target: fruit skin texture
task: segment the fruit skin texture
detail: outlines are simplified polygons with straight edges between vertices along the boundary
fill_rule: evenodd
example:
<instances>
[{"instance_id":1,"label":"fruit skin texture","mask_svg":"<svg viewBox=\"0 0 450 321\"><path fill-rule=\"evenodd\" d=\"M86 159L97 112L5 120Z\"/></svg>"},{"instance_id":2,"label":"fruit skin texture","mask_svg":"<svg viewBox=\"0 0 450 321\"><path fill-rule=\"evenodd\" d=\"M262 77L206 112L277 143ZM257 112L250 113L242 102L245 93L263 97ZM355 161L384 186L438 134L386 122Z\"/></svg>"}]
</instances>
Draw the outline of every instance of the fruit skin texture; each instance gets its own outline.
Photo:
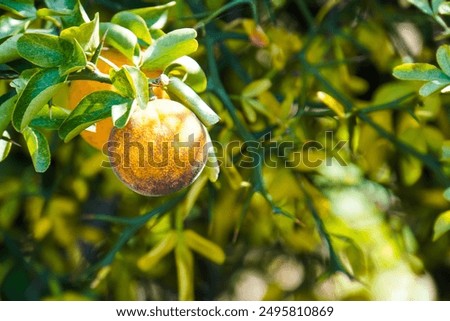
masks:
<instances>
[{"instance_id":1,"label":"fruit skin texture","mask_svg":"<svg viewBox=\"0 0 450 321\"><path fill-rule=\"evenodd\" d=\"M120 180L133 191L146 196L160 196L175 192L191 184L200 174L206 164L208 151L207 145L209 141L207 131L204 126L192 112L180 103L165 99L157 99L149 102L146 109L138 109L133 112L127 125L123 129L113 128L109 138L107 152L113 170Z\"/></svg>"}]
</instances>

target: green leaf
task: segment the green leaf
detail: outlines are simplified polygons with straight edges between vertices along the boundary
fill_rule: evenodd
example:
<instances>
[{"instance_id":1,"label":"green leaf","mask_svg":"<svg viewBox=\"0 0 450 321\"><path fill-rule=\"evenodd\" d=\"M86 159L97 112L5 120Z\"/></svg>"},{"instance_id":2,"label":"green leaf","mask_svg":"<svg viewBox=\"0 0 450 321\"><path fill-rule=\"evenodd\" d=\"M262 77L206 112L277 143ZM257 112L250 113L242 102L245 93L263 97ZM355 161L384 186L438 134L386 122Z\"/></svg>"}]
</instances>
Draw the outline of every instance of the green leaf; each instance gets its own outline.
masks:
<instances>
[{"instance_id":1,"label":"green leaf","mask_svg":"<svg viewBox=\"0 0 450 321\"><path fill-rule=\"evenodd\" d=\"M0 45L0 64L6 63L20 58L19 51L18 53L17 47L17 43L19 39L20 39L22 35L16 35L7 39L2 43Z\"/></svg>"},{"instance_id":2,"label":"green leaf","mask_svg":"<svg viewBox=\"0 0 450 321\"><path fill-rule=\"evenodd\" d=\"M193 257L191 252L186 245L179 241L175 248L175 258L177 271L179 300L183 300L186 301L194 299L194 274Z\"/></svg>"},{"instance_id":3,"label":"green leaf","mask_svg":"<svg viewBox=\"0 0 450 321\"><path fill-rule=\"evenodd\" d=\"M408 0L408 2L414 5L419 9L426 14L431 15L433 14L432 8L431 8L429 3L428 0Z\"/></svg>"},{"instance_id":4,"label":"green leaf","mask_svg":"<svg viewBox=\"0 0 450 321\"><path fill-rule=\"evenodd\" d=\"M445 161L450 161L450 140L445 140L442 146L442 160Z\"/></svg>"},{"instance_id":5,"label":"green leaf","mask_svg":"<svg viewBox=\"0 0 450 321\"><path fill-rule=\"evenodd\" d=\"M250 102L249 103L250 98L248 98L242 97L241 100L242 108L245 116L250 123L254 123L257 119L257 115Z\"/></svg>"},{"instance_id":6,"label":"green leaf","mask_svg":"<svg viewBox=\"0 0 450 321\"><path fill-rule=\"evenodd\" d=\"M450 187L446 189L443 194L445 199L450 202Z\"/></svg>"},{"instance_id":7,"label":"green leaf","mask_svg":"<svg viewBox=\"0 0 450 321\"><path fill-rule=\"evenodd\" d=\"M408 186L412 185L418 181L422 174L422 169L423 165L421 160L409 154L405 154L400 157L400 171L402 175L402 179L404 184ZM415 150L424 154L427 152L427 146L425 137L421 128L417 127L412 127L407 129L399 135L399 139L409 145L414 146Z\"/></svg>"},{"instance_id":8,"label":"green leaf","mask_svg":"<svg viewBox=\"0 0 450 321\"><path fill-rule=\"evenodd\" d=\"M269 89L272 85L270 80L266 78L256 80L247 85L242 91L242 96L244 97L253 98L251 97L256 97Z\"/></svg>"},{"instance_id":9,"label":"green leaf","mask_svg":"<svg viewBox=\"0 0 450 321\"><path fill-rule=\"evenodd\" d=\"M11 121L12 115L17 98L17 95L13 95L15 91L11 91L11 92L1 97L2 102L0 104L0 133L1 133L6 130L6 129ZM7 98L5 99L3 101L3 98Z\"/></svg>"},{"instance_id":10,"label":"green leaf","mask_svg":"<svg viewBox=\"0 0 450 321\"><path fill-rule=\"evenodd\" d=\"M64 63L64 59L65 57L63 48L61 47L59 37L52 35L45 34L29 33L30 34L25 34L17 41L17 48L20 56L38 66L46 68L56 67Z\"/></svg>"},{"instance_id":11,"label":"green leaf","mask_svg":"<svg viewBox=\"0 0 450 321\"><path fill-rule=\"evenodd\" d=\"M57 130L68 116L69 112L65 109L60 107L55 106L49 107L49 105L45 105L39 112L30 123L28 127L39 128L43 128L51 130Z\"/></svg>"},{"instance_id":12,"label":"green leaf","mask_svg":"<svg viewBox=\"0 0 450 321\"><path fill-rule=\"evenodd\" d=\"M162 29L167 21L168 14L168 10L176 5L176 1L171 1L166 4L162 5L136 9L129 10L129 12L133 13L143 18L146 24L149 29Z\"/></svg>"},{"instance_id":13,"label":"green leaf","mask_svg":"<svg viewBox=\"0 0 450 321\"><path fill-rule=\"evenodd\" d=\"M393 73L394 77L404 80L419 80L423 81L442 80L450 80L450 78L444 73L435 66L430 64L424 63L407 63L395 67Z\"/></svg>"},{"instance_id":14,"label":"green leaf","mask_svg":"<svg viewBox=\"0 0 450 321\"><path fill-rule=\"evenodd\" d=\"M19 76L19 77L15 79L11 82L10 86L16 89L16 91L18 94L22 92L25 88L30 79L40 70L38 68L34 68L32 69L27 69L22 72Z\"/></svg>"},{"instance_id":15,"label":"green leaf","mask_svg":"<svg viewBox=\"0 0 450 321\"><path fill-rule=\"evenodd\" d=\"M111 22L119 25L128 29L134 33L138 39L140 39L148 45L152 42L152 39L146 23L143 18L136 14L128 11L123 11L116 14L112 17Z\"/></svg>"},{"instance_id":16,"label":"green leaf","mask_svg":"<svg viewBox=\"0 0 450 321\"><path fill-rule=\"evenodd\" d=\"M175 77L171 77L168 86L167 86L169 93L174 94L180 101L184 105L196 114L196 115L205 126L211 126L220 121L220 117L196 94L193 90L179 79Z\"/></svg>"},{"instance_id":17,"label":"green leaf","mask_svg":"<svg viewBox=\"0 0 450 321\"><path fill-rule=\"evenodd\" d=\"M44 135L37 130L29 127L26 127L23 132L23 135L27 145L28 150L32 159L34 167L36 172L41 173L46 171L50 165L51 157L49 146L47 140Z\"/></svg>"},{"instance_id":18,"label":"green leaf","mask_svg":"<svg viewBox=\"0 0 450 321\"><path fill-rule=\"evenodd\" d=\"M419 89L419 93L421 96L426 97L445 88L446 87L450 84L450 80L435 80L426 83Z\"/></svg>"},{"instance_id":19,"label":"green leaf","mask_svg":"<svg viewBox=\"0 0 450 321\"><path fill-rule=\"evenodd\" d=\"M70 16L72 13L72 11L68 9L58 10L51 9L47 8L42 8L37 10L37 16L39 17L43 17L62 16Z\"/></svg>"},{"instance_id":20,"label":"green leaf","mask_svg":"<svg viewBox=\"0 0 450 321\"><path fill-rule=\"evenodd\" d=\"M67 39L60 38L60 45L64 52L64 58L65 62L59 66L59 71L61 76L68 75L68 74L82 69L86 67L87 63L87 59L85 53L76 39L71 39L65 40Z\"/></svg>"},{"instance_id":21,"label":"green leaf","mask_svg":"<svg viewBox=\"0 0 450 321\"><path fill-rule=\"evenodd\" d=\"M433 241L435 241L439 238L444 234L450 230L450 210L439 215L434 225L434 230Z\"/></svg>"},{"instance_id":22,"label":"green leaf","mask_svg":"<svg viewBox=\"0 0 450 321\"><path fill-rule=\"evenodd\" d=\"M441 45L438 49L436 55L437 61L440 67L444 73L448 76L450 76L450 46L448 45Z\"/></svg>"},{"instance_id":23,"label":"green leaf","mask_svg":"<svg viewBox=\"0 0 450 321\"><path fill-rule=\"evenodd\" d=\"M444 0L432 0L431 2L432 8L432 12L433 10L434 14L438 14L439 12L439 7L446 1Z\"/></svg>"},{"instance_id":24,"label":"green leaf","mask_svg":"<svg viewBox=\"0 0 450 321\"><path fill-rule=\"evenodd\" d=\"M91 22L84 23L79 26L75 26L65 29L61 32L60 37L64 39L75 39L79 44L84 52L91 54L93 54L100 43L99 20L99 16L97 12L94 18Z\"/></svg>"},{"instance_id":25,"label":"green leaf","mask_svg":"<svg viewBox=\"0 0 450 321\"><path fill-rule=\"evenodd\" d=\"M155 40L147 49L143 55L142 66L142 70L148 71L163 70L173 61L183 56L187 55L196 51L198 47L198 43L195 39L197 35L196 30L189 28L184 28L175 30Z\"/></svg>"},{"instance_id":26,"label":"green leaf","mask_svg":"<svg viewBox=\"0 0 450 321\"><path fill-rule=\"evenodd\" d=\"M441 4L440 5L438 9L438 13L442 15L450 15L450 2L446 1L448 2L444 2Z\"/></svg>"},{"instance_id":27,"label":"green leaf","mask_svg":"<svg viewBox=\"0 0 450 321\"><path fill-rule=\"evenodd\" d=\"M119 25L112 23L100 23L100 34L103 38L106 32L105 44L106 43L117 49L121 53L132 61L138 61L140 56L140 51L137 38L135 34L129 30Z\"/></svg>"},{"instance_id":28,"label":"green leaf","mask_svg":"<svg viewBox=\"0 0 450 321\"><path fill-rule=\"evenodd\" d=\"M85 129L97 122L110 116L112 107L116 105L131 104L132 100L122 96L117 93L107 90L102 91L97 91L90 94L83 98L77 106L63 123L59 129L59 134L60 138L67 142L71 140Z\"/></svg>"},{"instance_id":29,"label":"green leaf","mask_svg":"<svg viewBox=\"0 0 450 321\"><path fill-rule=\"evenodd\" d=\"M10 36L18 34L18 33L23 31L30 21L31 20L21 19L16 19L12 17L4 15L0 17L0 40Z\"/></svg>"},{"instance_id":30,"label":"green leaf","mask_svg":"<svg viewBox=\"0 0 450 321\"><path fill-rule=\"evenodd\" d=\"M205 92L207 85L207 80L206 76L204 72L198 63L192 58L187 56L184 56L179 58L174 61L165 69L163 73L169 76L173 76L181 79L189 86L198 93Z\"/></svg>"},{"instance_id":31,"label":"green leaf","mask_svg":"<svg viewBox=\"0 0 450 321\"><path fill-rule=\"evenodd\" d=\"M137 100L135 99L131 101L131 103L111 106L111 115L114 126L118 128L122 128L126 126L133 112L137 107Z\"/></svg>"},{"instance_id":32,"label":"green leaf","mask_svg":"<svg viewBox=\"0 0 450 321\"><path fill-rule=\"evenodd\" d=\"M0 162L2 162L8 155L10 151L12 144L12 143L9 139L11 138L10 137L9 133L5 130L4 131L0 131L2 134L0 138Z\"/></svg>"},{"instance_id":33,"label":"green leaf","mask_svg":"<svg viewBox=\"0 0 450 321\"><path fill-rule=\"evenodd\" d=\"M141 270L146 271L150 270L175 248L177 241L177 231L171 230L146 254L137 261L137 265Z\"/></svg>"},{"instance_id":34,"label":"green leaf","mask_svg":"<svg viewBox=\"0 0 450 321\"><path fill-rule=\"evenodd\" d=\"M217 264L223 264L225 260L225 254L223 250L219 246L191 230L185 230L184 233L185 241L187 246L194 251L203 256L209 260Z\"/></svg>"},{"instance_id":35,"label":"green leaf","mask_svg":"<svg viewBox=\"0 0 450 321\"><path fill-rule=\"evenodd\" d=\"M0 0L0 8L18 15L22 17L35 17L36 15L36 9L34 6L34 1L32 0Z\"/></svg>"},{"instance_id":36,"label":"green leaf","mask_svg":"<svg viewBox=\"0 0 450 321\"><path fill-rule=\"evenodd\" d=\"M63 84L64 78L60 76L57 69L45 69L36 73L31 77L23 91L19 95L12 118L12 122L15 129L22 132L26 126L30 123L33 118L48 102L56 93Z\"/></svg>"},{"instance_id":37,"label":"green leaf","mask_svg":"<svg viewBox=\"0 0 450 321\"><path fill-rule=\"evenodd\" d=\"M67 16L62 16L61 19L64 28L68 28L74 26L78 26L85 22L89 22L90 20L81 4L79 0L45 0L46 5L50 9L61 12L66 10L70 10L71 14Z\"/></svg>"},{"instance_id":38,"label":"green leaf","mask_svg":"<svg viewBox=\"0 0 450 321\"><path fill-rule=\"evenodd\" d=\"M142 109L145 109L149 100L148 84L146 75L137 68L133 66L124 65L120 70L116 71L112 69L110 76L113 84L119 92L124 96L132 98L136 98L138 106Z\"/></svg>"}]
</instances>

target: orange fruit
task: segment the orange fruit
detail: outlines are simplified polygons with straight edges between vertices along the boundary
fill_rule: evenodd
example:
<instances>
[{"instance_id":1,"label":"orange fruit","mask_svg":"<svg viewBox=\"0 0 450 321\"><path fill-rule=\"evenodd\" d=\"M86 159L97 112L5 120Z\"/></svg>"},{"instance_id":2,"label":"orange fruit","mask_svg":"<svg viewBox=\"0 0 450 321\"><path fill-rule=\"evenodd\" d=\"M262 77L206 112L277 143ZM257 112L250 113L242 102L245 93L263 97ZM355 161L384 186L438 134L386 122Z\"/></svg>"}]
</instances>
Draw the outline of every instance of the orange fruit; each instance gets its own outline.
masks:
<instances>
[{"instance_id":1,"label":"orange fruit","mask_svg":"<svg viewBox=\"0 0 450 321\"><path fill-rule=\"evenodd\" d=\"M84 80L75 80L70 83L68 98L68 109L73 110L84 97L93 92L103 90L114 90L114 86L110 84L102 83L96 81ZM95 131L84 130L81 134L82 138L88 143L95 148L102 150L103 146L107 143L113 124L112 120L110 117L96 123ZM129 65L134 65L130 60L115 49L107 49L107 48L102 51L101 56L107 59L119 67L126 64ZM102 60L98 58L97 66L100 71L104 73L109 74L111 67ZM161 87L155 86L153 90L157 98L168 98L167 94ZM146 74L149 78L157 78L161 73L160 71L146 72Z\"/></svg>"},{"instance_id":2,"label":"orange fruit","mask_svg":"<svg viewBox=\"0 0 450 321\"><path fill-rule=\"evenodd\" d=\"M107 152L112 169L120 180L133 191L146 196L162 196L179 190L191 184L200 174L204 167L207 160L208 145L208 137L207 130L194 113L178 102L165 99L157 99L149 102L145 110L139 109L133 112L127 125L123 128L113 128L109 137Z\"/></svg>"}]
</instances>

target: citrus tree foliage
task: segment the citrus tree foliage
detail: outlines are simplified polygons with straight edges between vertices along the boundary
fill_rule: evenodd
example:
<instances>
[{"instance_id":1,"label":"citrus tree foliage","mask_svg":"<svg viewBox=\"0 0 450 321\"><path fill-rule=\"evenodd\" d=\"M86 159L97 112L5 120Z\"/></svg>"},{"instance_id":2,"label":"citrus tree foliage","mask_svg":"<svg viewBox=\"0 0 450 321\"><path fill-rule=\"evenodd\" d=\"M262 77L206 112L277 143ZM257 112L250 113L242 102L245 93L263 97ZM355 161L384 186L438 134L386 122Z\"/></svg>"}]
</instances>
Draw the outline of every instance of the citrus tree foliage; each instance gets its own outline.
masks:
<instances>
[{"instance_id":1,"label":"citrus tree foliage","mask_svg":"<svg viewBox=\"0 0 450 321\"><path fill-rule=\"evenodd\" d=\"M124 300L147 299L256 299L282 300L289 299L448 299L450 168L450 100L445 94L450 86L450 50L446 42L450 31L445 21L450 8L447 1L251 1L179 1L162 4L137 1L50 1L0 1L1 16L0 47L0 183L0 299L99 299ZM81 140L79 135L109 116L118 128L125 127L134 108L144 108L157 87L192 110L207 128L216 149L209 162L219 164L221 172L211 165L191 186L170 196L148 198L128 190L104 164L107 157ZM114 90L97 91L85 97L72 111L67 108L67 90L74 80L90 80L113 85ZM108 75L97 69L104 48L114 48L131 63L114 67Z\"/></svg>"}]
</instances>

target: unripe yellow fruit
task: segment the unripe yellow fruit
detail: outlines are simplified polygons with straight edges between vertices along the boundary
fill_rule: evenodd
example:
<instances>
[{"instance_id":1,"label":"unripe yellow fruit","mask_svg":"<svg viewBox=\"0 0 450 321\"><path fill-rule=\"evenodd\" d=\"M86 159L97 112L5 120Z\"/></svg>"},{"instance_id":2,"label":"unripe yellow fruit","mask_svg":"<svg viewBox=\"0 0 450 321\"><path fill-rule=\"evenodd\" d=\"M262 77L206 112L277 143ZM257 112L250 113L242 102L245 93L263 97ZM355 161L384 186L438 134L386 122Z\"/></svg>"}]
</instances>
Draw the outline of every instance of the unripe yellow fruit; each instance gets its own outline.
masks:
<instances>
[{"instance_id":1,"label":"unripe yellow fruit","mask_svg":"<svg viewBox=\"0 0 450 321\"><path fill-rule=\"evenodd\" d=\"M160 196L175 192L189 185L199 176L207 161L209 137L206 129L193 112L178 102L165 99L157 99L149 102L144 110L138 109L133 112L127 125L123 128L113 128L109 137L107 152L112 169L120 180L133 191L146 196Z\"/></svg>"}]
</instances>

